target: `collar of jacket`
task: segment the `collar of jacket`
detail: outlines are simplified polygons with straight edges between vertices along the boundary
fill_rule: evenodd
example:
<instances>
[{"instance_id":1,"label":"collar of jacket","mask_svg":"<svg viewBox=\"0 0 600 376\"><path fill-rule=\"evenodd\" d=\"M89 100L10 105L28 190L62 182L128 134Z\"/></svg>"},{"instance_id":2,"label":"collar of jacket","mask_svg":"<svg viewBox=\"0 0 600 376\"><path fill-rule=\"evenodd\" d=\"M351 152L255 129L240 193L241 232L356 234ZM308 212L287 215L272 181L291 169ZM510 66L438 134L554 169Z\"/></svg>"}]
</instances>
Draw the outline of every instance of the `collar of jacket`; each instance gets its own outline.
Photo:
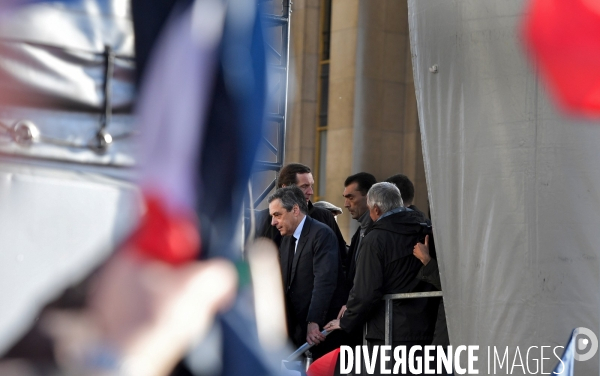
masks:
<instances>
[{"instance_id":1,"label":"collar of jacket","mask_svg":"<svg viewBox=\"0 0 600 376\"><path fill-rule=\"evenodd\" d=\"M380 216L377 220L378 221L390 215L398 213L404 211L408 211L411 209L408 209L402 206L395 208L386 212Z\"/></svg>"},{"instance_id":2,"label":"collar of jacket","mask_svg":"<svg viewBox=\"0 0 600 376\"><path fill-rule=\"evenodd\" d=\"M422 225L427 223L428 221L421 213L413 211L401 211L387 216L373 223L368 229L365 234L365 236L372 231L377 230L381 230L404 234L412 233L413 231L417 232L421 230Z\"/></svg>"},{"instance_id":3,"label":"collar of jacket","mask_svg":"<svg viewBox=\"0 0 600 376\"><path fill-rule=\"evenodd\" d=\"M370 212L368 211L367 211L360 217L359 217L358 221L360 224L360 228L364 230L366 230L373 222L370 216Z\"/></svg>"}]
</instances>

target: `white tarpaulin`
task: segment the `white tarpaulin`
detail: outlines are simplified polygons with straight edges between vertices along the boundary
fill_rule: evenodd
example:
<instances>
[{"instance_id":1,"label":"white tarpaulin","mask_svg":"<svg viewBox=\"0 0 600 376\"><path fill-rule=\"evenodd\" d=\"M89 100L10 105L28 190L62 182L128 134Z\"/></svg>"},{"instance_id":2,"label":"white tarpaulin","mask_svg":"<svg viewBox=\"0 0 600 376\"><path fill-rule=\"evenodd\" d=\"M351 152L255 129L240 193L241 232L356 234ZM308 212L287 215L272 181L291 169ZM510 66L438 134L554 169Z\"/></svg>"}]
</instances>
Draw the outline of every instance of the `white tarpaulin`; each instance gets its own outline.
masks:
<instances>
[{"instance_id":1,"label":"white tarpaulin","mask_svg":"<svg viewBox=\"0 0 600 376\"><path fill-rule=\"evenodd\" d=\"M136 224L141 209L138 189L131 183L105 175L106 168L80 167L57 164L35 162L1 156L0 161L0 301L0 355L32 324L40 309L50 300L61 294L64 289L78 282L86 276L108 256Z\"/></svg>"},{"instance_id":2,"label":"white tarpaulin","mask_svg":"<svg viewBox=\"0 0 600 376\"><path fill-rule=\"evenodd\" d=\"M558 361L551 348L544 348L543 368L534 373L541 360L541 346L564 346L573 328L586 326L598 335L600 220L600 122L585 122L563 116L548 96L543 85L526 58L520 35L520 23L527 4L521 0L409 0L410 36L426 173L450 335L451 345L479 345L479 374L522 375L549 373ZM597 355L589 361L575 363L575 375L599 375ZM507 345L507 361L502 368L494 359L494 348L503 357ZM492 356L488 358L488 345Z\"/></svg>"}]
</instances>

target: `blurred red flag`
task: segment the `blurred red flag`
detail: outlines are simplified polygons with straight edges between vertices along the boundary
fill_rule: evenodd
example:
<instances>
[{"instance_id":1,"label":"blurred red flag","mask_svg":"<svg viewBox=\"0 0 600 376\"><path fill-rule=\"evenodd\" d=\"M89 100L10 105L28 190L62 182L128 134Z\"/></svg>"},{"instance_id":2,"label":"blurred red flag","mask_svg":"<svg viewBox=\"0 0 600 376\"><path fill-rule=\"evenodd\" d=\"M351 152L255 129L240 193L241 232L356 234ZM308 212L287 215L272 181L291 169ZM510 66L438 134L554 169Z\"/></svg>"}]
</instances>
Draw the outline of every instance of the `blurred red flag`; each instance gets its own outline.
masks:
<instances>
[{"instance_id":1,"label":"blurred red flag","mask_svg":"<svg viewBox=\"0 0 600 376\"><path fill-rule=\"evenodd\" d=\"M145 194L145 199L147 210L136 230L126 243L126 249L130 248L142 256L174 265L179 265L197 259L200 253L201 244L195 216L191 213L184 212L172 213L167 210L163 201L157 196Z\"/></svg>"},{"instance_id":2,"label":"blurred red flag","mask_svg":"<svg viewBox=\"0 0 600 376\"><path fill-rule=\"evenodd\" d=\"M554 95L566 110L588 116L600 117L600 0L532 0L524 24L524 35L528 46L539 66L539 70L543 78Z\"/></svg>"},{"instance_id":3,"label":"blurred red flag","mask_svg":"<svg viewBox=\"0 0 600 376\"><path fill-rule=\"evenodd\" d=\"M311 364L307 371L307 376L333 376L335 373L335 369L339 358L340 350L339 348L324 355Z\"/></svg>"}]
</instances>

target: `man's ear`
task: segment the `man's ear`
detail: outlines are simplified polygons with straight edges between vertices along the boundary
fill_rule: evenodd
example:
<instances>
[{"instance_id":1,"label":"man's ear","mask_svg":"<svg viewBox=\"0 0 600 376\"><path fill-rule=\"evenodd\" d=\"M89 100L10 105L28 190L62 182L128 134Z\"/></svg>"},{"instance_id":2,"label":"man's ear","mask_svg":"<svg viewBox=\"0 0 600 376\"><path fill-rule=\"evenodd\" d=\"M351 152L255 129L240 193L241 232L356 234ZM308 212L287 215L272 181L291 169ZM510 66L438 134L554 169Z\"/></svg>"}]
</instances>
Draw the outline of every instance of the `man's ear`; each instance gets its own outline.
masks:
<instances>
[{"instance_id":1,"label":"man's ear","mask_svg":"<svg viewBox=\"0 0 600 376\"><path fill-rule=\"evenodd\" d=\"M294 214L298 214L299 210L299 206L298 204L294 204L293 208L292 209L294 213Z\"/></svg>"}]
</instances>

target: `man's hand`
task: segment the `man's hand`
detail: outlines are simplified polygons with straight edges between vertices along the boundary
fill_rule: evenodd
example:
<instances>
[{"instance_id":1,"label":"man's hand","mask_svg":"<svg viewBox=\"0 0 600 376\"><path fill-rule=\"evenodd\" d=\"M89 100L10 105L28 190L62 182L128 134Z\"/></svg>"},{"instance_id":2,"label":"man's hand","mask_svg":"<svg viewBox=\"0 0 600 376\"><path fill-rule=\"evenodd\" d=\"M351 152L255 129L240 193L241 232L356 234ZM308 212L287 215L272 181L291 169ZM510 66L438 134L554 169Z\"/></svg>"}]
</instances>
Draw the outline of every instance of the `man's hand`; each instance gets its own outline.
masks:
<instances>
[{"instance_id":1,"label":"man's hand","mask_svg":"<svg viewBox=\"0 0 600 376\"><path fill-rule=\"evenodd\" d=\"M325 325L324 329L330 332L331 331L339 329L341 329L340 324L340 320L338 319L334 320L332 320L332 321ZM346 307L345 305L344 307Z\"/></svg>"},{"instance_id":2,"label":"man's hand","mask_svg":"<svg viewBox=\"0 0 600 376\"><path fill-rule=\"evenodd\" d=\"M311 345L315 344L317 345L323 341L324 341L326 337L322 334L321 334L319 329L319 325L313 322L312 322L308 324L306 341Z\"/></svg>"},{"instance_id":3,"label":"man's hand","mask_svg":"<svg viewBox=\"0 0 600 376\"><path fill-rule=\"evenodd\" d=\"M343 316L347 308L346 305L343 305L341 308L337 317L337 320L340 320Z\"/></svg>"},{"instance_id":4,"label":"man's hand","mask_svg":"<svg viewBox=\"0 0 600 376\"><path fill-rule=\"evenodd\" d=\"M414 247L413 251L413 255L419 259L424 265L427 265L431 259L429 252L429 237L427 234L425 238L425 243L417 243Z\"/></svg>"}]
</instances>

